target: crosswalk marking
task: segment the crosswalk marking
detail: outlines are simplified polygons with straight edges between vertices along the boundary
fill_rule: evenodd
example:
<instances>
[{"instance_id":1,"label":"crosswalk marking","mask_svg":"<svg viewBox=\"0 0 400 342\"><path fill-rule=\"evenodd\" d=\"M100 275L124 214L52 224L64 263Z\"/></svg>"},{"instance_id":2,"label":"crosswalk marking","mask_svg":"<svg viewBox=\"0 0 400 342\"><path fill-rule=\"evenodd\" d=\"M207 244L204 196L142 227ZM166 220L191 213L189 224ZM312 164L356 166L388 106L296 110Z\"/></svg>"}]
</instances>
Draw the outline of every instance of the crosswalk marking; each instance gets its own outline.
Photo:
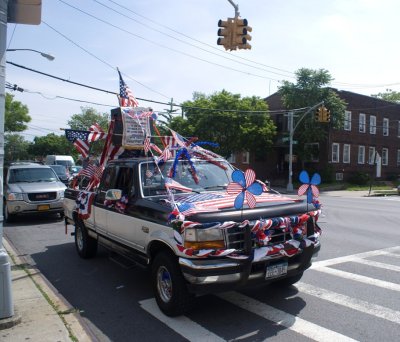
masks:
<instances>
[{"instance_id":1,"label":"crosswalk marking","mask_svg":"<svg viewBox=\"0 0 400 342\"><path fill-rule=\"evenodd\" d=\"M400 291L400 285L398 284L377 279L356 274L340 270L335 269L328 267L318 267L315 271L322 272L343 278L356 281L370 285L372 285L383 288L396 291Z\"/></svg>"},{"instance_id":2,"label":"crosswalk marking","mask_svg":"<svg viewBox=\"0 0 400 342\"><path fill-rule=\"evenodd\" d=\"M379 268L397 272L400 272L400 266L393 265L375 261L363 259L361 258L357 258L352 261L354 262L362 264Z\"/></svg>"},{"instance_id":3,"label":"crosswalk marking","mask_svg":"<svg viewBox=\"0 0 400 342\"><path fill-rule=\"evenodd\" d=\"M393 310L382 306L364 301L331 291L330 291L301 282L295 284L295 285L300 292L317 297L330 302L337 304L371 315L388 320L395 323L400 324L400 311Z\"/></svg>"},{"instance_id":4,"label":"crosswalk marking","mask_svg":"<svg viewBox=\"0 0 400 342\"><path fill-rule=\"evenodd\" d=\"M356 254L340 257L314 262L310 268L315 269L321 267L329 266L341 263L349 262L355 260L353 259L366 258L381 255L387 255L393 253L400 252L400 246L394 246L396 247L391 247L389 248L371 251L362 253Z\"/></svg>"},{"instance_id":5,"label":"crosswalk marking","mask_svg":"<svg viewBox=\"0 0 400 342\"><path fill-rule=\"evenodd\" d=\"M221 342L225 340L214 334L197 323L192 321L188 318L186 316L182 316L173 318L167 316L162 313L159 309L154 298L145 300L139 302L142 308L182 336L193 342Z\"/></svg>"},{"instance_id":6,"label":"crosswalk marking","mask_svg":"<svg viewBox=\"0 0 400 342\"><path fill-rule=\"evenodd\" d=\"M227 292L225 293L218 294L219 297L235 305L253 313L263 318L274 322L311 339L322 342L329 342L336 341L334 342L347 341L357 341L353 339L341 334L325 328L295 316L282 311L249 297L236 292Z\"/></svg>"}]
</instances>

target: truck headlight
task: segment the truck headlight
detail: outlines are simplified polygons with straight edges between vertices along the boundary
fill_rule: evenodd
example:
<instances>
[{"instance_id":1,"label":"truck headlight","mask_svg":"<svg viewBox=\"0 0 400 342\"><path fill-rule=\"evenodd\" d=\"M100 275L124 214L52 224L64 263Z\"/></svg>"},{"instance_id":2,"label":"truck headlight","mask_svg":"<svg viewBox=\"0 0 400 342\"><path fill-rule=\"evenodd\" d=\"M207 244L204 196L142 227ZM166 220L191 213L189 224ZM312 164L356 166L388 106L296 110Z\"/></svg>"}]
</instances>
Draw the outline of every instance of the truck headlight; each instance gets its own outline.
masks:
<instances>
[{"instance_id":1,"label":"truck headlight","mask_svg":"<svg viewBox=\"0 0 400 342\"><path fill-rule=\"evenodd\" d=\"M58 193L59 198L62 198L60 199L64 198L64 190L59 190Z\"/></svg>"},{"instance_id":2,"label":"truck headlight","mask_svg":"<svg viewBox=\"0 0 400 342\"><path fill-rule=\"evenodd\" d=\"M225 248L225 243L223 237L223 233L221 229L217 228L199 229L193 228L189 228L185 230L184 239L184 244L185 248L191 248L196 250L205 249L221 249Z\"/></svg>"},{"instance_id":3,"label":"truck headlight","mask_svg":"<svg viewBox=\"0 0 400 342\"><path fill-rule=\"evenodd\" d=\"M7 200L10 201L15 201L19 200L22 201L23 199L23 195L22 193L18 193L12 192L7 195Z\"/></svg>"}]
</instances>

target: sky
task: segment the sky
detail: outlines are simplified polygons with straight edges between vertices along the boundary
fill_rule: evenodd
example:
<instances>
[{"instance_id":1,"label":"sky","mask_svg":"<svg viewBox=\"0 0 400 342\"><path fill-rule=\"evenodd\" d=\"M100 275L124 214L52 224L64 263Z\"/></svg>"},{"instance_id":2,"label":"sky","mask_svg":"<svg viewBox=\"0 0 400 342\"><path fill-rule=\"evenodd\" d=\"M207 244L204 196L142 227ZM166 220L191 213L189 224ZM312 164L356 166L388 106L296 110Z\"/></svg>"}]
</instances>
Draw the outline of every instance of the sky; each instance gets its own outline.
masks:
<instances>
[{"instance_id":1,"label":"sky","mask_svg":"<svg viewBox=\"0 0 400 342\"><path fill-rule=\"evenodd\" d=\"M295 72L301 68L326 69L335 80L329 86L370 96L389 89L400 92L399 59L400 51L398 17L400 1L394 0L232 0L238 6L241 19L246 19L253 30L250 50L227 51L217 44L218 20L234 17L234 9L229 0L42 0L42 21L40 25L7 24L7 49L32 49L53 55L55 59L50 61L31 51L8 51L5 60L30 69L109 92L79 86L10 64L6 64L6 82L24 89L24 93L8 90L15 99L26 105L32 118L28 130L22 133L26 140L33 140L35 136L44 136L50 133L63 134L60 128L66 128L72 115L82 113L82 107L91 107L103 114L118 106L119 81L117 67L121 72L126 83L138 99L140 106L153 108L158 113L170 108L168 103L172 100L176 105L192 99L194 91L210 95L223 89L243 97L254 96L264 98L276 92L284 80L296 83Z\"/></svg>"}]
</instances>

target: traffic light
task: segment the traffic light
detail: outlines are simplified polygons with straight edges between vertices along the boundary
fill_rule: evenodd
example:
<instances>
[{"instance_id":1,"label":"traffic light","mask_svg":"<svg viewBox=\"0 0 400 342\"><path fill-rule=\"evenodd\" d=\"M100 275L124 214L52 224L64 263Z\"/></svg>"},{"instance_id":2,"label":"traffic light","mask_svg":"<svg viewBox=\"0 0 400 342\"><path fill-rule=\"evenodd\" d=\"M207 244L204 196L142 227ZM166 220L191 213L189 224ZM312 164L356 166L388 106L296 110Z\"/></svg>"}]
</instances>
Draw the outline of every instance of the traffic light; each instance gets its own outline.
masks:
<instances>
[{"instance_id":1,"label":"traffic light","mask_svg":"<svg viewBox=\"0 0 400 342\"><path fill-rule=\"evenodd\" d=\"M322 122L322 120L323 116L322 118L323 112L322 107L319 107L315 113L315 121L318 122Z\"/></svg>"},{"instance_id":2,"label":"traffic light","mask_svg":"<svg viewBox=\"0 0 400 342\"><path fill-rule=\"evenodd\" d=\"M226 21L222 20L218 20L218 26L220 27L218 30L218 36L220 36L217 41L218 46L219 45L223 45L226 51L227 50L232 50L233 26L233 22L231 18L228 18Z\"/></svg>"},{"instance_id":3,"label":"traffic light","mask_svg":"<svg viewBox=\"0 0 400 342\"><path fill-rule=\"evenodd\" d=\"M249 25L248 27L248 23L247 19L241 19L237 17L235 19L234 17L233 36L233 48L236 49L236 48L241 49L251 49L251 45L248 43L252 38L250 34L248 33L252 31L252 29Z\"/></svg>"},{"instance_id":4,"label":"traffic light","mask_svg":"<svg viewBox=\"0 0 400 342\"><path fill-rule=\"evenodd\" d=\"M325 119L326 121L324 122L330 122L330 110L329 110L326 108L325 107L326 112Z\"/></svg>"}]
</instances>

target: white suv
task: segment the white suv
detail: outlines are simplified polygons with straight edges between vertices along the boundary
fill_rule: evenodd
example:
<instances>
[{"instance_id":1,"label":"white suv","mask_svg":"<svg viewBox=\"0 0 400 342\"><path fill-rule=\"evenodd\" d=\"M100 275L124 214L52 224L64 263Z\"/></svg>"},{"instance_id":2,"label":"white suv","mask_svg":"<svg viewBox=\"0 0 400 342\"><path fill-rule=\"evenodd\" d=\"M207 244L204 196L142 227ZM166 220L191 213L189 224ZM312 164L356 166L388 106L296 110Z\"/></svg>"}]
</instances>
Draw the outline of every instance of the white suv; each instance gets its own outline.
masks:
<instances>
[{"instance_id":1,"label":"white suv","mask_svg":"<svg viewBox=\"0 0 400 342\"><path fill-rule=\"evenodd\" d=\"M3 213L5 222L10 222L16 215L22 215L40 213L58 213L63 216L63 203L64 193L66 186L61 182L53 169L46 165L31 163L13 163L8 169L5 185L3 202Z\"/></svg>"}]
</instances>

